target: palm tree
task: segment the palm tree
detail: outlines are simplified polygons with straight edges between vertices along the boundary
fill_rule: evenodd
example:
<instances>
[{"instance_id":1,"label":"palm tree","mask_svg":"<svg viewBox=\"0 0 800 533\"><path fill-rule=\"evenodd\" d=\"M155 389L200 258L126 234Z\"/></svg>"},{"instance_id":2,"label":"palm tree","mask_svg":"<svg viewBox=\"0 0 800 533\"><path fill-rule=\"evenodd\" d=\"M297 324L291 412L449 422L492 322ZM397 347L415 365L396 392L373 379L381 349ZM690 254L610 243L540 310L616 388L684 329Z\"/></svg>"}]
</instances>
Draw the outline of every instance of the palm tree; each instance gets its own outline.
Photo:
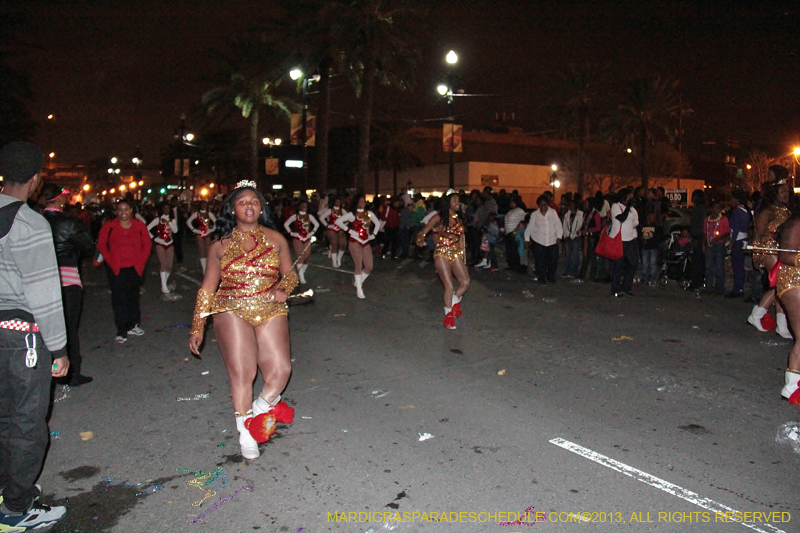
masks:
<instances>
[{"instance_id":1,"label":"palm tree","mask_svg":"<svg viewBox=\"0 0 800 533\"><path fill-rule=\"evenodd\" d=\"M422 139L418 131L408 127L406 123L394 121L378 123L374 132L372 148L372 154L375 165L375 194L379 194L379 168L387 168L393 170L393 179L392 184L393 196L398 195L398 171L413 167L422 166L422 161L414 152L415 145L418 146Z\"/></svg>"},{"instance_id":2,"label":"palm tree","mask_svg":"<svg viewBox=\"0 0 800 533\"><path fill-rule=\"evenodd\" d=\"M566 108L565 116L569 122L568 129L572 131L577 128L578 144L578 175L577 189L578 193L583 193L586 162L586 143L590 135L590 124L594 115L597 111L600 101L601 87L604 83L606 67L590 63L583 64L573 64L559 74L562 84L560 93L563 97L563 103Z\"/></svg>"},{"instance_id":3,"label":"palm tree","mask_svg":"<svg viewBox=\"0 0 800 533\"><path fill-rule=\"evenodd\" d=\"M411 35L408 22L420 16L422 11L413 0L344 0L333 3L338 10L335 22L331 27L331 36L339 51L336 58L340 64L340 70L347 75L361 101L359 121L359 164L355 182L356 189L363 191L366 178L369 171L370 136L374 99L375 83L407 90L410 85L415 66L420 56L420 51Z\"/></svg>"},{"instance_id":4,"label":"palm tree","mask_svg":"<svg viewBox=\"0 0 800 533\"><path fill-rule=\"evenodd\" d=\"M257 166L259 141L258 128L261 109L265 107L272 110L278 117L288 118L297 105L290 99L276 94L276 90L287 73L286 57L281 51L281 47L273 40L268 39L265 32L248 32L228 41L225 52L213 54L219 62L219 70L215 78L219 85L205 93L201 100L209 115L225 120L238 111L249 123L250 171L251 179L256 180L258 175Z\"/></svg>"},{"instance_id":5,"label":"palm tree","mask_svg":"<svg viewBox=\"0 0 800 533\"><path fill-rule=\"evenodd\" d=\"M678 91L679 80L664 79L658 73L651 76L641 77L631 81L624 86L622 103L618 107L619 131L624 139L638 144L639 148L641 183L643 187L648 188L648 178L647 157L648 147L656 143L659 137L670 138L671 131L668 123L670 116L681 109L681 102Z\"/></svg>"}]
</instances>

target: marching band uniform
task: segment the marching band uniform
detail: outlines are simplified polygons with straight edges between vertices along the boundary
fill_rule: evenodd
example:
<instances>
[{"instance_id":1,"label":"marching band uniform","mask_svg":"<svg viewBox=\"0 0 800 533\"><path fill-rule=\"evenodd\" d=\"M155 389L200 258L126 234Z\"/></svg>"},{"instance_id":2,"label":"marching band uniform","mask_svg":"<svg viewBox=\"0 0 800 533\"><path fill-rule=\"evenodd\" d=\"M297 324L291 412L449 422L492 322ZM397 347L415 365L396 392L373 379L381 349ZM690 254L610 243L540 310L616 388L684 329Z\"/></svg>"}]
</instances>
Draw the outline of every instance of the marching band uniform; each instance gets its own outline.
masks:
<instances>
[{"instance_id":1,"label":"marching band uniform","mask_svg":"<svg viewBox=\"0 0 800 533\"><path fill-rule=\"evenodd\" d=\"M163 215L154 219L148 224L147 229L152 233L153 227L157 230L153 239L157 246L165 250L172 248L174 243L173 236L178 230L177 220L172 218L167 215ZM162 293L166 294L170 292L167 282L171 271L160 270L160 274L162 289Z\"/></svg>"},{"instance_id":2,"label":"marching band uniform","mask_svg":"<svg viewBox=\"0 0 800 533\"><path fill-rule=\"evenodd\" d=\"M290 216L284 223L284 227L294 241L301 243L306 246L314 235L319 227L319 223L314 216L306 212L300 212ZM299 261L302 257L298 257L297 268L300 283L305 284L306 282L304 274L309 265Z\"/></svg>"},{"instance_id":3,"label":"marching band uniform","mask_svg":"<svg viewBox=\"0 0 800 533\"><path fill-rule=\"evenodd\" d=\"M203 211L196 211L187 219L186 224L189 229L198 237L203 238L209 237L213 231L215 226L216 218L213 213L207 210ZM202 257L198 260L200 261L203 273L205 273L206 265L206 258Z\"/></svg>"},{"instance_id":4,"label":"marching band uniform","mask_svg":"<svg viewBox=\"0 0 800 533\"><path fill-rule=\"evenodd\" d=\"M380 221L374 213L365 209L358 209L354 212L349 212L340 217L336 221L336 225L343 230L347 231L349 236L349 242L364 248L370 245L370 241L374 239L380 226ZM363 273L354 275L358 298L365 298L363 291L363 283L369 275L369 273ZM373 232L370 232L370 223L374 228Z\"/></svg>"},{"instance_id":5,"label":"marching band uniform","mask_svg":"<svg viewBox=\"0 0 800 533\"><path fill-rule=\"evenodd\" d=\"M767 225L767 231L759 237L755 239L753 245L761 249L753 250L752 259L753 263L756 268L764 268L764 260L766 256L773 255L777 255L778 241L778 228L782 225L791 217L791 213L788 208L776 205L772 207L774 214L774 219ZM757 304L753 308L751 314L748 318L748 322L761 331L766 331L761 322L762 318L767 314L767 310ZM776 330L782 337L790 339L792 334L789 330L786 315L783 313L776 313Z\"/></svg>"},{"instance_id":6,"label":"marching band uniform","mask_svg":"<svg viewBox=\"0 0 800 533\"><path fill-rule=\"evenodd\" d=\"M336 221L348 212L341 206L327 208L318 213L320 220L325 227L329 243L336 239L338 243L339 235L345 231L336 225ZM345 250L340 248L335 254L331 253L332 266L335 268L341 267L341 260Z\"/></svg>"}]
</instances>

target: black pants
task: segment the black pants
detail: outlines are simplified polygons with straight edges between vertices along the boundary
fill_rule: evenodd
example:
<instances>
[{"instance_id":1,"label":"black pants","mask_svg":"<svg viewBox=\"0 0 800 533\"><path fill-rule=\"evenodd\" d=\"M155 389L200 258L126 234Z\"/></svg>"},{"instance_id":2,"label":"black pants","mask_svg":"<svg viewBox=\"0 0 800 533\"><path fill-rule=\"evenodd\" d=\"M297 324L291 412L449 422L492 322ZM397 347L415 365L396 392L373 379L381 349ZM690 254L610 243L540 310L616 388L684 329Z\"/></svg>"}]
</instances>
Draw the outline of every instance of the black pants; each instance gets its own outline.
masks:
<instances>
[{"instance_id":1,"label":"black pants","mask_svg":"<svg viewBox=\"0 0 800 533\"><path fill-rule=\"evenodd\" d=\"M179 263L183 263L183 251L182 247L184 232L181 228L179 231L173 234L173 242L175 253L175 260Z\"/></svg>"},{"instance_id":2,"label":"black pants","mask_svg":"<svg viewBox=\"0 0 800 533\"><path fill-rule=\"evenodd\" d=\"M385 255L391 251L391 257L395 257L399 255L398 246L399 228L384 228L385 241L383 247L382 255L386 256Z\"/></svg>"},{"instance_id":3,"label":"black pants","mask_svg":"<svg viewBox=\"0 0 800 533\"><path fill-rule=\"evenodd\" d=\"M693 239L692 244L692 285L695 289L699 289L703 287L705 278L705 254L702 248L702 242L698 239Z\"/></svg>"},{"instance_id":4,"label":"black pants","mask_svg":"<svg viewBox=\"0 0 800 533\"><path fill-rule=\"evenodd\" d=\"M535 270L539 283L544 283L548 281L555 284L555 278L559 254L558 245L545 246L533 241L533 246L535 261Z\"/></svg>"},{"instance_id":5,"label":"black pants","mask_svg":"<svg viewBox=\"0 0 800 533\"><path fill-rule=\"evenodd\" d=\"M632 288L633 278L637 270L639 262L639 255L638 240L634 239L630 241L623 241L623 257L613 262L612 273L612 293L629 293Z\"/></svg>"},{"instance_id":6,"label":"black pants","mask_svg":"<svg viewBox=\"0 0 800 533\"><path fill-rule=\"evenodd\" d=\"M82 287L77 285L62 287L62 297L67 334L67 352L70 362L69 375L81 374L82 360L78 330L82 304Z\"/></svg>"},{"instance_id":7,"label":"black pants","mask_svg":"<svg viewBox=\"0 0 800 533\"><path fill-rule=\"evenodd\" d=\"M10 511L26 513L39 493L34 484L41 470L47 448L49 433L46 418L50 402L50 395L52 355L47 349L40 333L33 333L4 329L0 329L0 485L3 489L3 503ZM26 367L26 336L30 336L30 344L35 339L38 362L34 368Z\"/></svg>"},{"instance_id":8,"label":"black pants","mask_svg":"<svg viewBox=\"0 0 800 533\"><path fill-rule=\"evenodd\" d=\"M476 263L480 261L481 257L480 249L481 241L481 230L472 226L467 226L466 230L465 239L468 253L472 263Z\"/></svg>"},{"instance_id":9,"label":"black pants","mask_svg":"<svg viewBox=\"0 0 800 533\"><path fill-rule=\"evenodd\" d=\"M518 269L520 265L520 259L516 239L516 232L512 232L504 236L505 252L506 261L510 269Z\"/></svg>"},{"instance_id":10,"label":"black pants","mask_svg":"<svg viewBox=\"0 0 800 533\"><path fill-rule=\"evenodd\" d=\"M592 276L596 279L598 278L598 269L597 258L595 251L598 241L599 233L589 233L586 238L587 241L586 246L586 253L583 257L580 268L579 277L582 279L586 277L588 272L591 271Z\"/></svg>"},{"instance_id":11,"label":"black pants","mask_svg":"<svg viewBox=\"0 0 800 533\"><path fill-rule=\"evenodd\" d=\"M107 267L110 287L112 295L112 307L118 336L127 337L127 332L141 322L140 305L140 288L144 279L139 276L134 267L121 268L119 274L115 275L111 269Z\"/></svg>"}]
</instances>

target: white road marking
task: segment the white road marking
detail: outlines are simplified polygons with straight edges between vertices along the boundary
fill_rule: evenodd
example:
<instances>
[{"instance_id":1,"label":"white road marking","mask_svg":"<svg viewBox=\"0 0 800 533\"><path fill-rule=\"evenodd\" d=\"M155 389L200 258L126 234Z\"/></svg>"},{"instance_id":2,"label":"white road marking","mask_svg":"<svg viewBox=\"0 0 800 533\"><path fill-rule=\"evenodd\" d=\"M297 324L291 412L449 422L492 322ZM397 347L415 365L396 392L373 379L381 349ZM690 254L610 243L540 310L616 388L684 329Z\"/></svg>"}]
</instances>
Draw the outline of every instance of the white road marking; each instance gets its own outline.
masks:
<instances>
[{"instance_id":1,"label":"white road marking","mask_svg":"<svg viewBox=\"0 0 800 533\"><path fill-rule=\"evenodd\" d=\"M548 441L551 443L618 472L675 496L700 507L719 514L732 513L741 513L741 512L710 499L702 497L697 493L673 484L669 482L576 444L561 438L555 438ZM757 524L742 522L735 522L760 533L787 533L768 523Z\"/></svg>"}]
</instances>

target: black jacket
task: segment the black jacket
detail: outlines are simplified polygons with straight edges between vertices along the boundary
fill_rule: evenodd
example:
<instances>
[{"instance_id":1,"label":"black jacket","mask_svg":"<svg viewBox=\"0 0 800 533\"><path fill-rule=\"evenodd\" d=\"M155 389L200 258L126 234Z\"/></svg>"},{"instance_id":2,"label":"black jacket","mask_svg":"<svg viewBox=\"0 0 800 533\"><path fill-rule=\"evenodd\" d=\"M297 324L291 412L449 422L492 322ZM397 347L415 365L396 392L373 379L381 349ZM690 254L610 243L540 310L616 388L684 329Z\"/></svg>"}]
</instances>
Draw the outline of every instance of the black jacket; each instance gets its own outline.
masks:
<instances>
[{"instance_id":1,"label":"black jacket","mask_svg":"<svg viewBox=\"0 0 800 533\"><path fill-rule=\"evenodd\" d=\"M88 254L95 248L89 230L80 220L55 210L45 210L41 213L51 225L58 266L78 267L82 254Z\"/></svg>"}]
</instances>

